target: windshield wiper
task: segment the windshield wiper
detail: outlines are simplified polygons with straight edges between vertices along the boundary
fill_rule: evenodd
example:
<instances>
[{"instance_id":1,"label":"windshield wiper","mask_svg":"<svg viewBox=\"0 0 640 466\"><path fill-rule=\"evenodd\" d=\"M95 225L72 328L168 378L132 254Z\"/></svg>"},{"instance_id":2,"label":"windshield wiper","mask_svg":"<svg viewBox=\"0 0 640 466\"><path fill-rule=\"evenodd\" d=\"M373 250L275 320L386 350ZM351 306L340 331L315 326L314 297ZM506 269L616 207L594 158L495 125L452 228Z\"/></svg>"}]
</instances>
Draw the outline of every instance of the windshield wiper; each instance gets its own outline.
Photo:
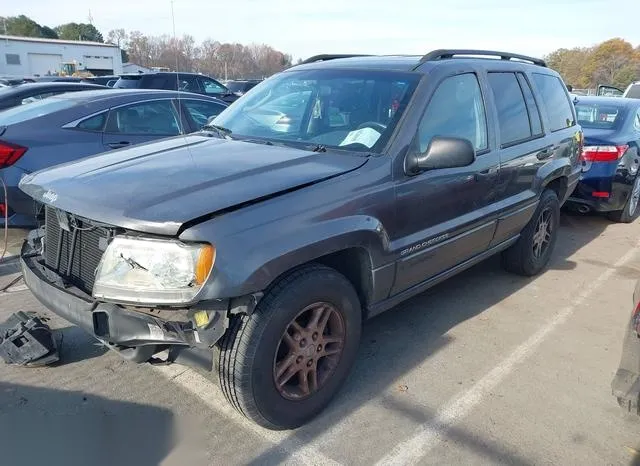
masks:
<instances>
[{"instance_id":1,"label":"windshield wiper","mask_svg":"<svg viewBox=\"0 0 640 466\"><path fill-rule=\"evenodd\" d=\"M218 125L211 124L207 124L202 127L202 131L211 131L215 133L222 138L226 139L231 137L230 136L231 132L233 131L229 129Z\"/></svg>"}]
</instances>

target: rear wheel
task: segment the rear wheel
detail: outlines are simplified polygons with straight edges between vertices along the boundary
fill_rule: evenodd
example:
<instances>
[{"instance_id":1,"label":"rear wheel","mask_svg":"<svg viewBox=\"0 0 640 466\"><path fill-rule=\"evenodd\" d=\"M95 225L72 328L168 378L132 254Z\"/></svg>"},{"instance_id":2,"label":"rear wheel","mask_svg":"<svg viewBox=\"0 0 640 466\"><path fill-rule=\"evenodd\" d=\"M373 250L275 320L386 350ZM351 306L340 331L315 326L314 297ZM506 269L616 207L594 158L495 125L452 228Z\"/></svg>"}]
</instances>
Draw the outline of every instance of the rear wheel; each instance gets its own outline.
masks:
<instances>
[{"instance_id":1,"label":"rear wheel","mask_svg":"<svg viewBox=\"0 0 640 466\"><path fill-rule=\"evenodd\" d=\"M639 203L640 205L640 177L637 176L632 187L631 193L624 208L619 211L610 212L608 215L611 220L620 223L630 223L634 221L640 213Z\"/></svg>"},{"instance_id":2,"label":"rear wheel","mask_svg":"<svg viewBox=\"0 0 640 466\"><path fill-rule=\"evenodd\" d=\"M559 223L560 207L557 195L553 190L548 189L543 192L538 206L533 216L522 232L517 242L503 253L502 258L503 267L510 272L525 276L532 276L537 274L547 265L556 242Z\"/></svg>"},{"instance_id":3,"label":"rear wheel","mask_svg":"<svg viewBox=\"0 0 640 466\"><path fill-rule=\"evenodd\" d=\"M354 362L359 342L361 327L361 310L357 294L348 280L333 269L317 265L313 265L298 270L282 280L265 295L252 315L235 316L219 350L217 365L221 386L226 398L239 412L264 427L271 429L288 429L300 426L322 411L339 389Z\"/></svg>"}]
</instances>

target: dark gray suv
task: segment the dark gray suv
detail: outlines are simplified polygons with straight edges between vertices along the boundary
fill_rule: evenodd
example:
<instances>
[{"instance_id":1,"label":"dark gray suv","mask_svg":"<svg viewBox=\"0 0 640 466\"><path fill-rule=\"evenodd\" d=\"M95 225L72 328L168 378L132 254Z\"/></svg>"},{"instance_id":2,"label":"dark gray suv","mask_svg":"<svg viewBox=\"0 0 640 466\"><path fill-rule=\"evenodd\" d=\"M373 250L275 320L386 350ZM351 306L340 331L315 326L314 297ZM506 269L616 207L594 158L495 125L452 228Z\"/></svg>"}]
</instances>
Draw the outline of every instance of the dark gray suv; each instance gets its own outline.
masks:
<instances>
[{"instance_id":1,"label":"dark gray suv","mask_svg":"<svg viewBox=\"0 0 640 466\"><path fill-rule=\"evenodd\" d=\"M157 361L157 354L168 350L168 361L195 364L218 373L224 395L241 413L268 429L294 428L308 421L325 407L346 378L356 356L363 322L494 254L501 252L506 269L528 277L541 271L548 262L558 235L560 207L579 181L582 133L561 77L538 59L492 51L440 50L421 56L318 56L266 80L197 133L97 156L24 177L20 188L45 205L44 226L30 236L23 249L22 266L27 285L43 304L135 362Z\"/></svg>"}]
</instances>

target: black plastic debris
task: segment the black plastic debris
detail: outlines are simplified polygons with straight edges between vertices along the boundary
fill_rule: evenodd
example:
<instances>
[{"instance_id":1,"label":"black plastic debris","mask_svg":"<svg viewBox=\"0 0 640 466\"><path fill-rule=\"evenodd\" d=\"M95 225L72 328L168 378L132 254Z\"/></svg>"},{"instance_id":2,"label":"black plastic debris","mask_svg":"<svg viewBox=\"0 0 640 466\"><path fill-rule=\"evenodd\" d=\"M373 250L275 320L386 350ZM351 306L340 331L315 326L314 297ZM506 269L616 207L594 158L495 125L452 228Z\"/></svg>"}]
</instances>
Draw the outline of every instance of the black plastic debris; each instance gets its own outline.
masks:
<instances>
[{"instance_id":1,"label":"black plastic debris","mask_svg":"<svg viewBox=\"0 0 640 466\"><path fill-rule=\"evenodd\" d=\"M34 315L30 315L23 312L17 312L10 316L8 320L0 325L0 355L6 363L11 364L30 366L40 366L53 363L59 360L56 342L50 328L41 319Z\"/></svg>"}]
</instances>

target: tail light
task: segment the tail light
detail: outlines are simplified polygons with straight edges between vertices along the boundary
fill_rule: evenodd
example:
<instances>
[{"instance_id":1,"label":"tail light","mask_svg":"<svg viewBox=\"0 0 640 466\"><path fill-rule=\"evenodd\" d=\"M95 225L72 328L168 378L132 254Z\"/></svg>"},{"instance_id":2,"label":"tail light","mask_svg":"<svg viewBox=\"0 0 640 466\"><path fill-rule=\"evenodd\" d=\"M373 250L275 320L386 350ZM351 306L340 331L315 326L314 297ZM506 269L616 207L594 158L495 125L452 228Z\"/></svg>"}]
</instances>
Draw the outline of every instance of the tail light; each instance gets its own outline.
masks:
<instances>
[{"instance_id":1,"label":"tail light","mask_svg":"<svg viewBox=\"0 0 640 466\"><path fill-rule=\"evenodd\" d=\"M610 162L619 160L626 152L629 146L627 145L622 145L618 146L584 146L582 153L582 160L592 162Z\"/></svg>"},{"instance_id":2,"label":"tail light","mask_svg":"<svg viewBox=\"0 0 640 466\"><path fill-rule=\"evenodd\" d=\"M1 141L0 140L0 169L6 168L12 165L23 156L27 149L26 147L21 146Z\"/></svg>"}]
</instances>

